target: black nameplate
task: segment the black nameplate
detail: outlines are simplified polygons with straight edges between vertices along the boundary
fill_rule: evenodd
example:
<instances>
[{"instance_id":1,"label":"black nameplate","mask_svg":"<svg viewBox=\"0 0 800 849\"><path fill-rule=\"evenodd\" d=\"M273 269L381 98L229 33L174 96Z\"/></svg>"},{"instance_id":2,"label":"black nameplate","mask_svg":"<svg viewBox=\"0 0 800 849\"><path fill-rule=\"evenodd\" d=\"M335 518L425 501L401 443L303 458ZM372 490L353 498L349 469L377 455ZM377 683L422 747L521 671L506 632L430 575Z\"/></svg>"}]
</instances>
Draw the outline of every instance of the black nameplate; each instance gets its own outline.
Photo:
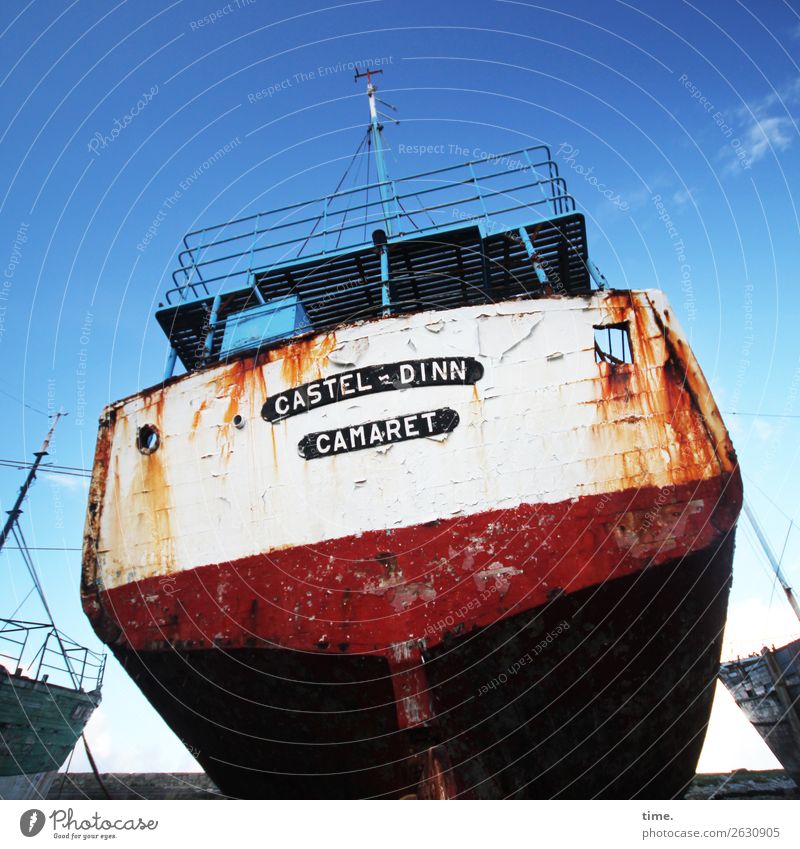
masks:
<instances>
[{"instance_id":1,"label":"black nameplate","mask_svg":"<svg viewBox=\"0 0 800 849\"><path fill-rule=\"evenodd\" d=\"M308 434L298 444L299 454L307 460L391 444L397 442L449 433L455 429L459 423L458 413L449 407L408 415L325 431Z\"/></svg>"},{"instance_id":2,"label":"black nameplate","mask_svg":"<svg viewBox=\"0 0 800 849\"><path fill-rule=\"evenodd\" d=\"M437 357L363 367L299 386L270 396L262 408L262 417L269 422L275 423L292 416L334 403L365 395L413 387L475 384L484 375L483 365L472 357Z\"/></svg>"}]
</instances>

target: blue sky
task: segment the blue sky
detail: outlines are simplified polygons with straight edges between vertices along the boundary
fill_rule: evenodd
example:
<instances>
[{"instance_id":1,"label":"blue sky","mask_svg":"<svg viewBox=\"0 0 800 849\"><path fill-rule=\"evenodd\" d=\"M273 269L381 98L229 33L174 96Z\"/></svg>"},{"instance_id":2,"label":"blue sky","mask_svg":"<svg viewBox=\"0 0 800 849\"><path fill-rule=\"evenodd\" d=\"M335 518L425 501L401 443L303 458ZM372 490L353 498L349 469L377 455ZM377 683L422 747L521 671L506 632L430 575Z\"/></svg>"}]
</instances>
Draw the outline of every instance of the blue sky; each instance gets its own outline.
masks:
<instances>
[{"instance_id":1,"label":"blue sky","mask_svg":"<svg viewBox=\"0 0 800 849\"><path fill-rule=\"evenodd\" d=\"M165 291L184 231L332 190L366 126L366 100L346 64L357 60L382 60L381 96L396 106L401 123L387 128L390 173L403 175L542 142L549 143L588 222L591 254L613 286L665 289L687 332L722 410L751 414L726 416L742 463L749 496L793 580L800 580L800 536L794 528L800 428L799 255L800 229L793 187L799 183L800 9L790 2L737 3L699 2L445 2L374 0L325 6L318 2L121 2L33 0L5 4L0 26L0 155L0 416L4 458L29 458L47 428L46 412L63 406L70 414L58 429L53 456L58 463L90 467L98 413L107 402L160 380L166 344L151 314ZM60 625L74 636L96 645L78 600L79 555L87 490L79 479L42 476L27 505L24 524L30 545L67 549L37 552L37 561ZM89 728L103 769L181 768L194 763L111 660L103 707ZM741 652L783 639L796 631L747 528L741 528L729 634ZM703 767L770 766L770 755L734 709L718 700ZM4 600L18 591L21 564L14 551L6 551L0 576ZM0 467L0 499L5 510L20 482L21 473ZM444 152L419 155L407 151L415 145L444 146ZM208 167L209 156L234 141L231 151Z\"/></svg>"}]
</instances>

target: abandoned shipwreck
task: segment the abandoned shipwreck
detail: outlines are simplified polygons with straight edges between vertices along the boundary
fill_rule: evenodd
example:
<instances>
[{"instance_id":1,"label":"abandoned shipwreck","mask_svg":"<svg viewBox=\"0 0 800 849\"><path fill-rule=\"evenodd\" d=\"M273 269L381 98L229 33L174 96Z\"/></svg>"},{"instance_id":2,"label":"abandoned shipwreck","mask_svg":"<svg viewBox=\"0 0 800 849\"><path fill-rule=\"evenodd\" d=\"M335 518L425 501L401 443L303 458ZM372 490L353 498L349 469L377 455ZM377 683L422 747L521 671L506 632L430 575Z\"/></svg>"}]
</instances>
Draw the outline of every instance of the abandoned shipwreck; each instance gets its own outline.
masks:
<instances>
[{"instance_id":1,"label":"abandoned shipwreck","mask_svg":"<svg viewBox=\"0 0 800 849\"><path fill-rule=\"evenodd\" d=\"M373 78L366 84L371 118L359 151L376 165L377 181L188 234L167 300L156 316L171 345L164 382L108 406L101 416L84 541L83 604L97 632L225 794L257 798L674 797L691 781L703 742L719 663L741 486L734 449L694 355L661 292L610 290L589 256L584 220L544 145L397 179L388 178Z\"/></svg>"}]
</instances>

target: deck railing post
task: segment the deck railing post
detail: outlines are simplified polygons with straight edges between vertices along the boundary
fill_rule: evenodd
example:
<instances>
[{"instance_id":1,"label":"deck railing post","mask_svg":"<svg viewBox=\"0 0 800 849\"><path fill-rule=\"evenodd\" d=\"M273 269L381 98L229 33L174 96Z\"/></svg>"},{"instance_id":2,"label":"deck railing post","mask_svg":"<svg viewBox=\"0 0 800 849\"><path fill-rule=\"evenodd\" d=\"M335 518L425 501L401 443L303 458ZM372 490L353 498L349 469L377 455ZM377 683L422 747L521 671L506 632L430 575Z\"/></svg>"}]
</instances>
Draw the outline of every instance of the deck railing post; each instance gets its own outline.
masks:
<instances>
[{"instance_id":1,"label":"deck railing post","mask_svg":"<svg viewBox=\"0 0 800 849\"><path fill-rule=\"evenodd\" d=\"M173 344L169 350L164 373L164 381L169 380L173 375L177 358L177 350Z\"/></svg>"},{"instance_id":2,"label":"deck railing post","mask_svg":"<svg viewBox=\"0 0 800 849\"><path fill-rule=\"evenodd\" d=\"M474 169L473 162L469 162L468 166L473 184L477 192L483 214L484 220L488 226L489 216L481 187Z\"/></svg>"},{"instance_id":3,"label":"deck railing post","mask_svg":"<svg viewBox=\"0 0 800 849\"><path fill-rule=\"evenodd\" d=\"M529 235L524 227L519 227L518 233L525 248L526 252L534 267L538 280L541 285L546 285L549 281L544 269L536 254L534 246L530 239Z\"/></svg>"},{"instance_id":4,"label":"deck railing post","mask_svg":"<svg viewBox=\"0 0 800 849\"><path fill-rule=\"evenodd\" d=\"M221 300L221 291L214 298L208 324L208 331L206 337L204 348L204 357L208 358L212 352L214 333L218 320L218 313Z\"/></svg>"},{"instance_id":5,"label":"deck railing post","mask_svg":"<svg viewBox=\"0 0 800 849\"><path fill-rule=\"evenodd\" d=\"M382 300L383 314L388 315L391 311L391 297L389 275L389 268L388 245L384 244L380 249L380 263L382 287Z\"/></svg>"},{"instance_id":6,"label":"deck railing post","mask_svg":"<svg viewBox=\"0 0 800 849\"><path fill-rule=\"evenodd\" d=\"M591 258L587 258L587 264L590 275L599 289L603 290L607 288L608 284L607 280Z\"/></svg>"}]
</instances>

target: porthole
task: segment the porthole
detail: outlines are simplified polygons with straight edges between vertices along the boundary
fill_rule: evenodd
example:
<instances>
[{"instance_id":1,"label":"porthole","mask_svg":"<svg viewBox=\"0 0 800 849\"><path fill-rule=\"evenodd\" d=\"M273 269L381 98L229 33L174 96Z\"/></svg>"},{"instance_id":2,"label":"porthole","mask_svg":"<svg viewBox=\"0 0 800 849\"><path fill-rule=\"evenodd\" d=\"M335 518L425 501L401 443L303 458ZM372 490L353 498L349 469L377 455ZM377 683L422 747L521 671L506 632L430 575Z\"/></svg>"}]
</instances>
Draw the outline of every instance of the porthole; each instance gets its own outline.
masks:
<instances>
[{"instance_id":1,"label":"porthole","mask_svg":"<svg viewBox=\"0 0 800 849\"><path fill-rule=\"evenodd\" d=\"M147 455L151 454L157 450L160 444L160 437L158 429L153 425L149 424L145 424L138 429L137 436L137 445L138 449L142 454Z\"/></svg>"}]
</instances>

